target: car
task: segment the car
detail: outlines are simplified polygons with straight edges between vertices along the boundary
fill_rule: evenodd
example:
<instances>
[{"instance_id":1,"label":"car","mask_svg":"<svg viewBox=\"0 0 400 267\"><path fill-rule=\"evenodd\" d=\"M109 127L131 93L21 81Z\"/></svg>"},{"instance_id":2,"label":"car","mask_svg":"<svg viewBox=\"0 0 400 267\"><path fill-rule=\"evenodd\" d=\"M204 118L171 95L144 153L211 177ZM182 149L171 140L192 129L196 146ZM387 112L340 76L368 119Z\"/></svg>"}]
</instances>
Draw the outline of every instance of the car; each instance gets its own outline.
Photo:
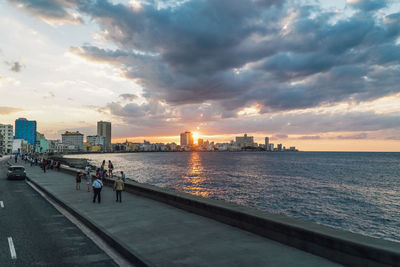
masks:
<instances>
[{"instance_id":1,"label":"car","mask_svg":"<svg viewBox=\"0 0 400 267\"><path fill-rule=\"evenodd\" d=\"M17 180L18 179L23 180L26 178L26 174L25 169L23 166L11 165L13 166L9 166L7 174L7 179L11 180L13 179Z\"/></svg>"}]
</instances>

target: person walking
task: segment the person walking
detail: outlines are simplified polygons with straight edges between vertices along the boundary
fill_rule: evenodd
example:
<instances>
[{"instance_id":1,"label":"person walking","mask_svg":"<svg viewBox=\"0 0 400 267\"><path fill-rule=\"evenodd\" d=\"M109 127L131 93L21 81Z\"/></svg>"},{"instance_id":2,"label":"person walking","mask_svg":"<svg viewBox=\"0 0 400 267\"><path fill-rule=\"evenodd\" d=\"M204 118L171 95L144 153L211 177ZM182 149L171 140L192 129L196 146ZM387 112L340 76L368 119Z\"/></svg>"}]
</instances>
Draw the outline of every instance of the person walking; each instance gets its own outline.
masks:
<instances>
[{"instance_id":1,"label":"person walking","mask_svg":"<svg viewBox=\"0 0 400 267\"><path fill-rule=\"evenodd\" d=\"M95 203L97 197L99 204L101 201L101 190L103 186L103 184L101 180L97 177L96 176L96 180L93 182L92 186L94 194L93 199L93 203Z\"/></svg>"},{"instance_id":2,"label":"person walking","mask_svg":"<svg viewBox=\"0 0 400 267\"><path fill-rule=\"evenodd\" d=\"M113 176L113 172L112 174L114 166L113 165L110 159L108 162L109 177L112 178Z\"/></svg>"},{"instance_id":3,"label":"person walking","mask_svg":"<svg viewBox=\"0 0 400 267\"><path fill-rule=\"evenodd\" d=\"M76 190L80 190L81 178L82 175L81 172L77 172L76 177Z\"/></svg>"},{"instance_id":4,"label":"person walking","mask_svg":"<svg viewBox=\"0 0 400 267\"><path fill-rule=\"evenodd\" d=\"M47 162L44 158L42 164L42 165L44 173L46 172L46 168Z\"/></svg>"},{"instance_id":5,"label":"person walking","mask_svg":"<svg viewBox=\"0 0 400 267\"><path fill-rule=\"evenodd\" d=\"M89 193L90 191L91 182L90 169L91 169L89 165L88 164L85 168L86 176L88 191Z\"/></svg>"},{"instance_id":6,"label":"person walking","mask_svg":"<svg viewBox=\"0 0 400 267\"><path fill-rule=\"evenodd\" d=\"M117 178L114 183L113 190L116 191L116 202L118 202L118 200L121 204L122 200L122 190L124 190L124 183L121 178L122 177L117 177Z\"/></svg>"}]
</instances>

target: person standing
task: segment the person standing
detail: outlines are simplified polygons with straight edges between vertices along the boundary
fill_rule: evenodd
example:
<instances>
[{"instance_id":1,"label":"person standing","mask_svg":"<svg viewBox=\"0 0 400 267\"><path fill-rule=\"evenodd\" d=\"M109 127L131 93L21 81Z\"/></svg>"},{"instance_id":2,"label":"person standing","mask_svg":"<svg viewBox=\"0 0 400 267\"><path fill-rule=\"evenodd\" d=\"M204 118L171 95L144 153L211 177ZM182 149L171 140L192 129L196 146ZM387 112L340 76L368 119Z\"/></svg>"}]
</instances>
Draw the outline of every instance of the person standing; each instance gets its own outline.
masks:
<instances>
[{"instance_id":1,"label":"person standing","mask_svg":"<svg viewBox=\"0 0 400 267\"><path fill-rule=\"evenodd\" d=\"M123 171L119 172L121 173L121 177L124 183L126 182L126 176L124 172Z\"/></svg>"},{"instance_id":2,"label":"person standing","mask_svg":"<svg viewBox=\"0 0 400 267\"><path fill-rule=\"evenodd\" d=\"M113 165L110 159L108 162L109 177L112 178L113 176L113 172L112 174L114 166Z\"/></svg>"},{"instance_id":3,"label":"person standing","mask_svg":"<svg viewBox=\"0 0 400 267\"><path fill-rule=\"evenodd\" d=\"M103 161L100 168L101 168L102 171L106 170L105 169L105 160L103 160Z\"/></svg>"},{"instance_id":4,"label":"person standing","mask_svg":"<svg viewBox=\"0 0 400 267\"><path fill-rule=\"evenodd\" d=\"M19 155L15 154L15 163L17 163L18 156Z\"/></svg>"},{"instance_id":5,"label":"person standing","mask_svg":"<svg viewBox=\"0 0 400 267\"><path fill-rule=\"evenodd\" d=\"M90 192L91 180L90 171L90 167L88 164L85 168L86 176L88 191L89 192Z\"/></svg>"},{"instance_id":6,"label":"person standing","mask_svg":"<svg viewBox=\"0 0 400 267\"><path fill-rule=\"evenodd\" d=\"M118 202L118 200L121 204L122 200L122 190L124 190L124 183L121 178L122 177L117 177L117 179L115 180L113 188L116 192L116 202Z\"/></svg>"},{"instance_id":7,"label":"person standing","mask_svg":"<svg viewBox=\"0 0 400 267\"><path fill-rule=\"evenodd\" d=\"M76 179L76 190L80 190L81 178L82 175L81 172L77 172Z\"/></svg>"},{"instance_id":8,"label":"person standing","mask_svg":"<svg viewBox=\"0 0 400 267\"><path fill-rule=\"evenodd\" d=\"M97 177L95 181L93 182L92 186L94 194L93 199L93 203L95 203L96 199L97 197L98 199L98 203L102 202L101 201L101 190L103 186L103 184L101 180Z\"/></svg>"}]
</instances>

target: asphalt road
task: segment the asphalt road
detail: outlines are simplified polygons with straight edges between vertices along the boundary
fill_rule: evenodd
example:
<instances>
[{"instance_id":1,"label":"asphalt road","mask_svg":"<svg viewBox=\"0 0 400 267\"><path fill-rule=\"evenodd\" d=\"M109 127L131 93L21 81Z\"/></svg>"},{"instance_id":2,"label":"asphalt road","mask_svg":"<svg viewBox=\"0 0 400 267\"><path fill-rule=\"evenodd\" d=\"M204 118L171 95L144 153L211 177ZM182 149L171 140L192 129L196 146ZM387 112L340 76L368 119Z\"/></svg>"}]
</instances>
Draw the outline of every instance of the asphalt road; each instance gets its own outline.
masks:
<instances>
[{"instance_id":1,"label":"asphalt road","mask_svg":"<svg viewBox=\"0 0 400 267\"><path fill-rule=\"evenodd\" d=\"M10 181L6 180L6 172L7 166L5 160L0 158L0 266L97 266L117 266L117 264L72 223L43 198L24 181ZM15 254L11 251L14 244Z\"/></svg>"}]
</instances>

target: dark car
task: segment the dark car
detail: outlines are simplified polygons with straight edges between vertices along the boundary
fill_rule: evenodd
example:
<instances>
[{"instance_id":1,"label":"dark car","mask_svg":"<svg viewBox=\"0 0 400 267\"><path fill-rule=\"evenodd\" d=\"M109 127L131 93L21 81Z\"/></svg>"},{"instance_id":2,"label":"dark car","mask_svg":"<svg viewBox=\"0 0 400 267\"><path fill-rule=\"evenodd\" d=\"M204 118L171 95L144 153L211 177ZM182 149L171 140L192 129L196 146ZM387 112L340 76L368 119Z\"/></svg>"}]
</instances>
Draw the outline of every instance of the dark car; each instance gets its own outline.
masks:
<instances>
[{"instance_id":1,"label":"dark car","mask_svg":"<svg viewBox=\"0 0 400 267\"><path fill-rule=\"evenodd\" d=\"M26 178L26 174L25 169L23 166L19 166L13 165L8 168L7 179L11 180L12 179L20 179L22 180Z\"/></svg>"}]
</instances>

